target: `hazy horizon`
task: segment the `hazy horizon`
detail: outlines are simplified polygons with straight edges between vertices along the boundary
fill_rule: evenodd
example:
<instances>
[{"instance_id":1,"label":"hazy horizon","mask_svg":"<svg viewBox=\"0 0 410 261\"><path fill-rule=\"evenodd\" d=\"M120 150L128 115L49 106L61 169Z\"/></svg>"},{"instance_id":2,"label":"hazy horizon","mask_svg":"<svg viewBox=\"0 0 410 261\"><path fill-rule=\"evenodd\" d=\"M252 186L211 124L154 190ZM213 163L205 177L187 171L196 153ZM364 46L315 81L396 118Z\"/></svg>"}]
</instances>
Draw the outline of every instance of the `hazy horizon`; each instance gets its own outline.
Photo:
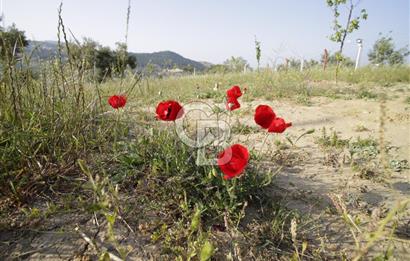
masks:
<instances>
[{"instance_id":1,"label":"hazy horizon","mask_svg":"<svg viewBox=\"0 0 410 261\"><path fill-rule=\"evenodd\" d=\"M146 2L133 0L131 4L131 12L128 41L129 51L148 53L169 50L194 60L220 63L232 56L243 56L252 66L256 66L254 39L255 35L261 43L262 53L261 65L263 66L275 59L293 58L318 59L324 48L332 51L337 50L337 45L329 40L332 30L332 14L324 0L310 1L295 0L289 1L256 1L249 3L243 0L235 1L231 0L199 2L195 3L176 0L170 1L162 0ZM114 47L116 42L124 41L128 0L115 1L86 1L72 0L64 2L62 15L66 27L70 29L77 38L88 37L104 45ZM344 54L354 59L357 49L356 38L364 38L364 50L362 56L362 64L366 64L368 51L379 36L379 32L386 34L390 32L398 49L409 44L409 0L388 1L384 0L362 0L356 10L357 15L363 7L369 14L368 20L362 22L359 30L347 38ZM23 0L3 0L6 26L10 26L13 22L20 29L25 31L30 40L57 40L57 11L60 1L56 0L46 0L39 2Z\"/></svg>"}]
</instances>

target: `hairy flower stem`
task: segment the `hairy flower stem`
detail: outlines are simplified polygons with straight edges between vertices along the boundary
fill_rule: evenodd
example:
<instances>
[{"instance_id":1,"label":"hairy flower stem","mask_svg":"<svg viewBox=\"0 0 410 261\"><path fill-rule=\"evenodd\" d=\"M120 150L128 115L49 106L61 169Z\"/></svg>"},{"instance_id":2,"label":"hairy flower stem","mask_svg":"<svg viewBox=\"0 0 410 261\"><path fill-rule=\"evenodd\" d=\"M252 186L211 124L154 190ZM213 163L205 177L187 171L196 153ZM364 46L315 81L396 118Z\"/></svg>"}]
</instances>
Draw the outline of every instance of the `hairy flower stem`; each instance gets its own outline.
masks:
<instances>
[{"instance_id":1,"label":"hairy flower stem","mask_svg":"<svg viewBox=\"0 0 410 261\"><path fill-rule=\"evenodd\" d=\"M115 113L116 122L115 126L116 125L114 129L114 150L117 151L117 147L118 135L119 137L118 133L119 129L118 131L118 126L120 123L120 118L119 109L116 109L114 113Z\"/></svg>"},{"instance_id":2,"label":"hairy flower stem","mask_svg":"<svg viewBox=\"0 0 410 261\"><path fill-rule=\"evenodd\" d=\"M263 142L257 156L258 159L260 157L263 151L263 149L265 145L267 142L268 138L270 134L268 131L265 135Z\"/></svg>"},{"instance_id":3,"label":"hairy flower stem","mask_svg":"<svg viewBox=\"0 0 410 261\"><path fill-rule=\"evenodd\" d=\"M236 192L237 178L232 178L234 179L230 180L225 181L224 179L225 186L229 196L230 201L229 202L229 207L231 208L235 205L236 199Z\"/></svg>"},{"instance_id":4,"label":"hairy flower stem","mask_svg":"<svg viewBox=\"0 0 410 261\"><path fill-rule=\"evenodd\" d=\"M270 133L268 131L265 135L265 137L261 147L257 155L257 157L256 157L259 162L258 166L257 167L256 169L258 172L262 164L262 161L258 159L260 158L263 151L264 145L266 144Z\"/></svg>"}]
</instances>

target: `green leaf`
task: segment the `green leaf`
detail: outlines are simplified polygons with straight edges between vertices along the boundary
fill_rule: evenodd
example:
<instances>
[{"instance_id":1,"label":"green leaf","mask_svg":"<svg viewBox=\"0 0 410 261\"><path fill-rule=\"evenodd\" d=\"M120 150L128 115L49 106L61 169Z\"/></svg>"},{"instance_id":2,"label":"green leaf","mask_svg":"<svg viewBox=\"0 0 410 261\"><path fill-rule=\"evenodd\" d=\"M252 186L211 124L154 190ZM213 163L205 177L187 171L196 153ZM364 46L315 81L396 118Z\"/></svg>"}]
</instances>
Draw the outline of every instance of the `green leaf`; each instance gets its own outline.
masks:
<instances>
[{"instance_id":1,"label":"green leaf","mask_svg":"<svg viewBox=\"0 0 410 261\"><path fill-rule=\"evenodd\" d=\"M306 135L313 134L315 131L315 129L311 129L307 131L306 134Z\"/></svg>"},{"instance_id":2,"label":"green leaf","mask_svg":"<svg viewBox=\"0 0 410 261\"><path fill-rule=\"evenodd\" d=\"M214 251L214 248L212 244L208 241L206 241L203 246L200 253L200 260L203 261L209 260L212 256Z\"/></svg>"},{"instance_id":3,"label":"green leaf","mask_svg":"<svg viewBox=\"0 0 410 261\"><path fill-rule=\"evenodd\" d=\"M293 141L288 137L286 137L287 141L292 145L294 145Z\"/></svg>"},{"instance_id":4,"label":"green leaf","mask_svg":"<svg viewBox=\"0 0 410 261\"><path fill-rule=\"evenodd\" d=\"M197 230L199 226L200 222L201 215L201 211L199 207L197 207L191 222L191 229L190 227L191 232L193 232Z\"/></svg>"},{"instance_id":5,"label":"green leaf","mask_svg":"<svg viewBox=\"0 0 410 261\"><path fill-rule=\"evenodd\" d=\"M106 214L105 217L106 215L106 219L109 224L113 225L115 222L116 218L116 214Z\"/></svg>"},{"instance_id":6,"label":"green leaf","mask_svg":"<svg viewBox=\"0 0 410 261\"><path fill-rule=\"evenodd\" d=\"M110 261L110 257L108 253L106 252L105 252L101 254L98 260L101 261Z\"/></svg>"},{"instance_id":7,"label":"green leaf","mask_svg":"<svg viewBox=\"0 0 410 261\"><path fill-rule=\"evenodd\" d=\"M306 251L308 244L305 240L302 244L302 254Z\"/></svg>"}]
</instances>

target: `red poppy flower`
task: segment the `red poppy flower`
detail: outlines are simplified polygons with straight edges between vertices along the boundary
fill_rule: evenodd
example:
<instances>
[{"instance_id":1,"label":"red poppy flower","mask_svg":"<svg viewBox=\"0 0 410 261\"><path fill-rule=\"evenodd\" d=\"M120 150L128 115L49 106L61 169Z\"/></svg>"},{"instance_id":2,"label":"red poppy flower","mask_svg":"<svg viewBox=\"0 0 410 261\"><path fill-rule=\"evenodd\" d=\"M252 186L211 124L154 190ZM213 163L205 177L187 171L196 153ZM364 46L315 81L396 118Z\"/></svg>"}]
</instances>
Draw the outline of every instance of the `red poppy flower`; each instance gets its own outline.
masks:
<instances>
[{"instance_id":1,"label":"red poppy flower","mask_svg":"<svg viewBox=\"0 0 410 261\"><path fill-rule=\"evenodd\" d=\"M181 105L177 102L172 100L171 100L161 102L157 105L156 112L156 117L161 120L166 121L174 121L179 118L182 117L183 113L183 109Z\"/></svg>"},{"instance_id":2,"label":"red poppy flower","mask_svg":"<svg viewBox=\"0 0 410 261\"><path fill-rule=\"evenodd\" d=\"M227 95L228 97L232 97L236 99L242 96L242 94L241 90L239 86L232 86L231 88L227 90Z\"/></svg>"},{"instance_id":3,"label":"red poppy flower","mask_svg":"<svg viewBox=\"0 0 410 261\"><path fill-rule=\"evenodd\" d=\"M286 123L284 119L280 118L275 118L272 122L268 129L268 132L281 133L283 133L288 127L292 126L292 123Z\"/></svg>"},{"instance_id":4,"label":"red poppy flower","mask_svg":"<svg viewBox=\"0 0 410 261\"><path fill-rule=\"evenodd\" d=\"M236 109L240 108L240 104L237 99L233 98L229 98L228 96L226 107L226 109L232 111Z\"/></svg>"},{"instance_id":5,"label":"red poppy flower","mask_svg":"<svg viewBox=\"0 0 410 261\"><path fill-rule=\"evenodd\" d=\"M227 102L226 106L227 110L234 110L240 108L240 105L237 99L242 96L242 93L239 86L232 86L231 88L227 90Z\"/></svg>"},{"instance_id":6,"label":"red poppy flower","mask_svg":"<svg viewBox=\"0 0 410 261\"><path fill-rule=\"evenodd\" d=\"M219 167L224 174L224 179L230 179L242 173L246 166L248 162L249 158L249 154L247 148L239 144L236 144L227 148L222 152L218 156L217 163Z\"/></svg>"},{"instance_id":7,"label":"red poppy flower","mask_svg":"<svg viewBox=\"0 0 410 261\"><path fill-rule=\"evenodd\" d=\"M113 95L108 99L108 103L115 109L117 109L125 106L127 100L126 96L122 95Z\"/></svg>"},{"instance_id":8,"label":"red poppy flower","mask_svg":"<svg viewBox=\"0 0 410 261\"><path fill-rule=\"evenodd\" d=\"M274 119L276 118L276 115L270 106L266 105L260 105L256 108L255 112L254 117L255 122L263 128L265 129L269 128L269 127Z\"/></svg>"}]
</instances>

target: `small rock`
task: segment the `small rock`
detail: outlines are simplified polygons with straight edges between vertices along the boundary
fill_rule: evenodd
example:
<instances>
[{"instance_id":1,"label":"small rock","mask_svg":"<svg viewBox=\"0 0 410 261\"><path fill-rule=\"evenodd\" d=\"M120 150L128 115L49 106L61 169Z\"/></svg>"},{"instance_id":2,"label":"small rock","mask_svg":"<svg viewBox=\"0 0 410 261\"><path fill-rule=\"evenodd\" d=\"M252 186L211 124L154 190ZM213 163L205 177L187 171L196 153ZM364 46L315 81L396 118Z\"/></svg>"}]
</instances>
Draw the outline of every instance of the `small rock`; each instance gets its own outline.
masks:
<instances>
[{"instance_id":1,"label":"small rock","mask_svg":"<svg viewBox=\"0 0 410 261\"><path fill-rule=\"evenodd\" d=\"M362 185L359 189L361 193L367 193L369 191L367 186L365 184L363 187Z\"/></svg>"}]
</instances>

